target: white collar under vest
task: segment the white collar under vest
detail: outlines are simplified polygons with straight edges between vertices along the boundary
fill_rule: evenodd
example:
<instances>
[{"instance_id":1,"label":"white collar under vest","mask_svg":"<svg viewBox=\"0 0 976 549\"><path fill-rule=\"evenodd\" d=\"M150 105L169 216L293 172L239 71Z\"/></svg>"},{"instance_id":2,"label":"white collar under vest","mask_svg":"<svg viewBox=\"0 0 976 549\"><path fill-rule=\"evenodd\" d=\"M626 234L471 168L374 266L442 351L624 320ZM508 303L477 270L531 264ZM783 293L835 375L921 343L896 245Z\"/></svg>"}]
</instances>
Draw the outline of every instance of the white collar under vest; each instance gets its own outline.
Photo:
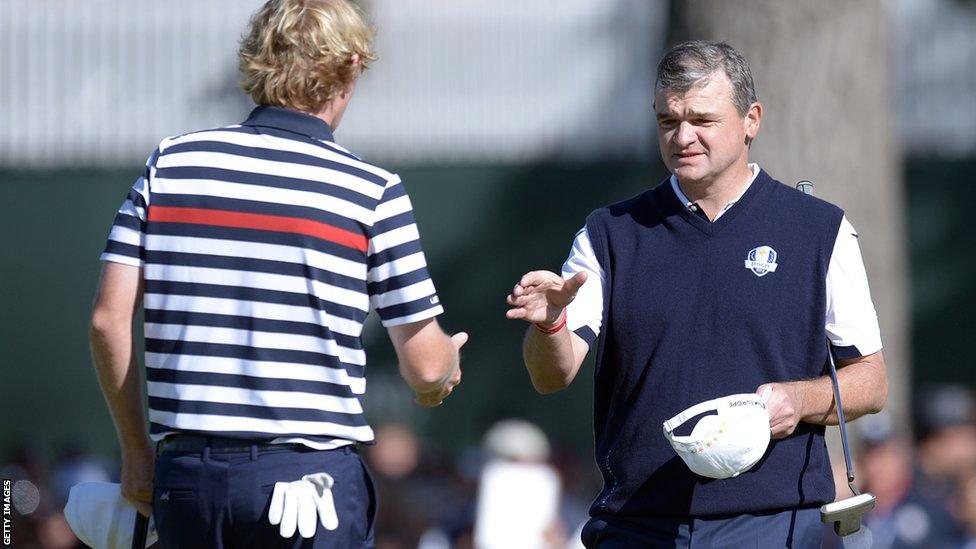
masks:
<instances>
[{"instance_id":1,"label":"white collar under vest","mask_svg":"<svg viewBox=\"0 0 976 549\"><path fill-rule=\"evenodd\" d=\"M752 173L750 180L739 196L727 203L716 215L711 221L716 221L736 203L740 200L742 196L746 193L760 172L760 169L757 163L749 163L748 165ZM672 174L670 178L671 186L678 199L690 211L699 215L700 208L694 202L690 201L680 188L676 176Z\"/></svg>"}]
</instances>

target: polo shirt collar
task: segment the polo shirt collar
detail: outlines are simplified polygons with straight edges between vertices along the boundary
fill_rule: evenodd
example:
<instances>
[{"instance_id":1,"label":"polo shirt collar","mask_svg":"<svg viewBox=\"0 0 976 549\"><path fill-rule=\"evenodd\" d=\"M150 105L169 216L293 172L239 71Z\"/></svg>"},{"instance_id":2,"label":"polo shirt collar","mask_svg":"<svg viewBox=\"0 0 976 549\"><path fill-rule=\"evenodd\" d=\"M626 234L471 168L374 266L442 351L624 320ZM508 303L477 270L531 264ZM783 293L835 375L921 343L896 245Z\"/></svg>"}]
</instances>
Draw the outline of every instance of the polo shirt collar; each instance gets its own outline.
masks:
<instances>
[{"instance_id":1,"label":"polo shirt collar","mask_svg":"<svg viewBox=\"0 0 976 549\"><path fill-rule=\"evenodd\" d=\"M294 110L275 106L261 105L254 109L241 125L247 126L276 128L300 134L327 141L334 141L332 128L324 121L314 116Z\"/></svg>"},{"instance_id":2,"label":"polo shirt collar","mask_svg":"<svg viewBox=\"0 0 976 549\"><path fill-rule=\"evenodd\" d=\"M750 180L739 196L727 203L717 215L714 221L718 219L721 215L728 211L736 202L738 202L751 186L760 172L760 168L757 163L749 163L748 165L752 173ZM672 174L670 178L670 183L674 193L682 205L684 205L689 211L696 212L697 205L688 199L679 186L676 176Z\"/></svg>"}]
</instances>

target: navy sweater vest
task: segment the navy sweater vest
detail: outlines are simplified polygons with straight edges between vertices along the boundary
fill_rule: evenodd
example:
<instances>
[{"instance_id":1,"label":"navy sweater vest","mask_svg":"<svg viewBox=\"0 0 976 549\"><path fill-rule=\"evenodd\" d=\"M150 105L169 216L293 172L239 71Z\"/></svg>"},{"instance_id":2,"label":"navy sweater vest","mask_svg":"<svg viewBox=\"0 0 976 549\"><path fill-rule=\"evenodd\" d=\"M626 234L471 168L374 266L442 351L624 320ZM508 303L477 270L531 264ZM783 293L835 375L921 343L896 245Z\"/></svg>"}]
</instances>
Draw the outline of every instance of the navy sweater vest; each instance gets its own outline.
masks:
<instances>
[{"instance_id":1,"label":"navy sweater vest","mask_svg":"<svg viewBox=\"0 0 976 549\"><path fill-rule=\"evenodd\" d=\"M712 480L692 473L662 435L662 423L690 405L725 395L754 392L761 383L815 378L826 373L825 276L843 213L839 208L779 183L762 170L739 202L712 224L687 210L678 200L668 182L633 198L593 212L586 224L595 252L606 273L603 327L597 350L594 414L596 457L606 485L590 511L595 516L626 518L708 516L768 511L819 505L833 500L834 490L822 427L802 422L792 437L772 442L765 456L753 469L729 480ZM775 250L775 270L749 269L745 263L758 258L749 252L764 245Z\"/></svg>"}]
</instances>

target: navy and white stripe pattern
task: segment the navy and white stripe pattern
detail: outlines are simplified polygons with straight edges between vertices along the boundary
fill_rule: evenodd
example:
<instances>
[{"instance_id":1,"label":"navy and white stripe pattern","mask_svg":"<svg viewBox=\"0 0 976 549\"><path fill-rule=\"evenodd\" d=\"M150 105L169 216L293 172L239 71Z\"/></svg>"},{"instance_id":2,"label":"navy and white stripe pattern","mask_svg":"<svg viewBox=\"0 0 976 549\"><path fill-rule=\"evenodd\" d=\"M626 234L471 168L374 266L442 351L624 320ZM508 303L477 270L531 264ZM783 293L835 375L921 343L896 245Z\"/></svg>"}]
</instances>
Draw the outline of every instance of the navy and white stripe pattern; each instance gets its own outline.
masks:
<instances>
[{"instance_id":1,"label":"navy and white stripe pattern","mask_svg":"<svg viewBox=\"0 0 976 549\"><path fill-rule=\"evenodd\" d=\"M428 272L409 198L397 176L366 163L333 142L330 126L317 118L291 110L261 106L242 124L164 139L118 212L102 260L143 267L147 377L152 438L157 441L174 432L195 432L273 442L299 442L321 450L374 439L363 413L366 356L360 339L363 323L372 307L386 327L425 319L443 312Z\"/></svg>"}]
</instances>

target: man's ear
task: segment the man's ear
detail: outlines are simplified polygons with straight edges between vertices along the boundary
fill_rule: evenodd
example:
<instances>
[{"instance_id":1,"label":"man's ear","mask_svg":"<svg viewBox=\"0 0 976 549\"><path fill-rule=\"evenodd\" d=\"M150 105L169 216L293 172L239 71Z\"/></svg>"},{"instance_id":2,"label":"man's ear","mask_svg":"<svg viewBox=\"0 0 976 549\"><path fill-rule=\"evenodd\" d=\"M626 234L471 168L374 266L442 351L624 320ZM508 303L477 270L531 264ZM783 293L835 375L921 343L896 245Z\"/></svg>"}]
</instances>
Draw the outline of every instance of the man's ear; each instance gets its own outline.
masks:
<instances>
[{"instance_id":1,"label":"man's ear","mask_svg":"<svg viewBox=\"0 0 976 549\"><path fill-rule=\"evenodd\" d=\"M761 120L763 113L763 106L758 102L754 102L749 108L743 120L745 137L745 144L749 146L758 134L761 124Z\"/></svg>"},{"instance_id":2,"label":"man's ear","mask_svg":"<svg viewBox=\"0 0 976 549\"><path fill-rule=\"evenodd\" d=\"M349 60L353 68L353 78L349 85L341 91L339 95L342 99L346 99L352 92L359 74L360 62L360 57L358 53L354 53Z\"/></svg>"}]
</instances>

